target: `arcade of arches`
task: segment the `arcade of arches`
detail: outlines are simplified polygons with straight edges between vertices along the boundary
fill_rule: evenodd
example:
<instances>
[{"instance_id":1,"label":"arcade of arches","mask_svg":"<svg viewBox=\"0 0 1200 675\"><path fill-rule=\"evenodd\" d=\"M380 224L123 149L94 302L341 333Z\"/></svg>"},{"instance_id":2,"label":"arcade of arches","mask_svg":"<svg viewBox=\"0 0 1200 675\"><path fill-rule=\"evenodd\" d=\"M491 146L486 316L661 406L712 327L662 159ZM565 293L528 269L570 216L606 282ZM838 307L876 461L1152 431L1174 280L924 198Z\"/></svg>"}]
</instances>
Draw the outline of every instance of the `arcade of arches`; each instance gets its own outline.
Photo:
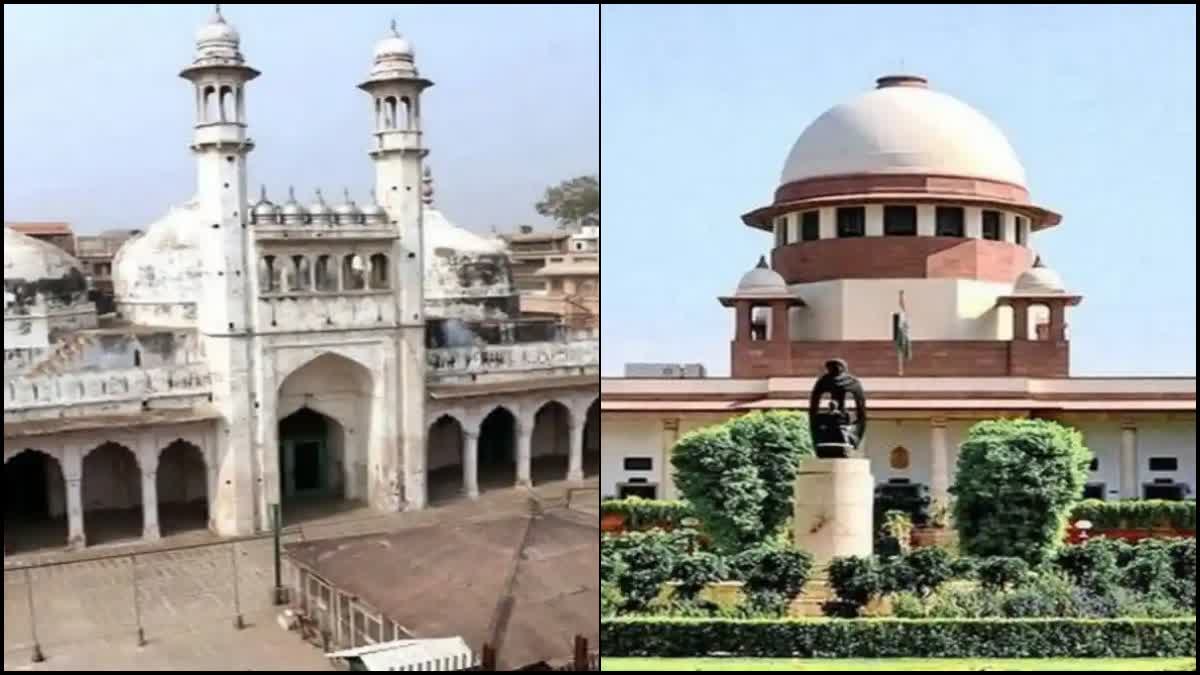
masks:
<instances>
[{"instance_id":1,"label":"arcade of arches","mask_svg":"<svg viewBox=\"0 0 1200 675\"><path fill-rule=\"evenodd\" d=\"M576 402L574 408L556 398L529 405L525 414L515 413L508 406L498 405L473 416L463 411L447 412L436 416L428 431L427 462L430 501L441 501L463 495L473 498L490 489L535 485L557 480L580 481L600 473L599 404L595 398L586 408Z\"/></svg>"},{"instance_id":2,"label":"arcade of arches","mask_svg":"<svg viewBox=\"0 0 1200 675\"><path fill-rule=\"evenodd\" d=\"M66 546L73 548L109 543L159 539L164 534L208 529L208 497L213 476L198 442L177 437L161 446L149 438L138 453L122 442L106 441L83 448L38 447L35 442L5 454L5 554Z\"/></svg>"}]
</instances>

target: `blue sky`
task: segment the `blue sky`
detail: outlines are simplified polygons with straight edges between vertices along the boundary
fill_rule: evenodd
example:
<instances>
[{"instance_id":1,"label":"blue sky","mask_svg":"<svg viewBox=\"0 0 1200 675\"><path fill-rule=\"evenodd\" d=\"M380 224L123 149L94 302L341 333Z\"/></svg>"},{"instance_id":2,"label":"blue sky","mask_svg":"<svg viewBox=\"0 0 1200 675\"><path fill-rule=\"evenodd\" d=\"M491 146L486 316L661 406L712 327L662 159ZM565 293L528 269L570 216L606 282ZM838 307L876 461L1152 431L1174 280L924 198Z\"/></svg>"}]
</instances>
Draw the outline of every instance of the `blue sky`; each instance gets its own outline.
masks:
<instances>
[{"instance_id":1,"label":"blue sky","mask_svg":"<svg viewBox=\"0 0 1200 675\"><path fill-rule=\"evenodd\" d=\"M598 8L550 6L292 5L223 5L223 14L240 31L247 62L264 73L248 87L247 108L250 133L258 145L250 157L250 183L266 182L278 202L292 182L305 202L317 186L338 197L346 185L360 202L368 196L373 173L367 152L371 117L369 96L355 87L369 72L374 44L386 34L391 17L414 45L421 74L437 83L423 98L426 140L436 181L438 206L460 225L483 231L496 224L503 232L520 223L546 224L532 208L548 185L598 169ZM193 194L194 172L189 149L193 111L191 86L177 74L193 57L195 30L211 16L212 5L6 5L4 9L4 214L6 220L69 220L82 232L146 225Z\"/></svg>"},{"instance_id":2,"label":"blue sky","mask_svg":"<svg viewBox=\"0 0 1200 675\"><path fill-rule=\"evenodd\" d=\"M1025 165L1033 200L1065 215L1061 226L1035 236L1033 245L1085 301L1070 314L1073 374L1196 374L1196 6L944 6L606 6L601 9L603 267L603 371L617 376L628 361L703 362L717 375L728 374L732 316L716 302L771 245L770 236L743 226L738 215L770 201L788 150L805 126L828 108L871 88L876 77L896 71L922 73L932 85L983 111L1004 130Z\"/></svg>"}]
</instances>

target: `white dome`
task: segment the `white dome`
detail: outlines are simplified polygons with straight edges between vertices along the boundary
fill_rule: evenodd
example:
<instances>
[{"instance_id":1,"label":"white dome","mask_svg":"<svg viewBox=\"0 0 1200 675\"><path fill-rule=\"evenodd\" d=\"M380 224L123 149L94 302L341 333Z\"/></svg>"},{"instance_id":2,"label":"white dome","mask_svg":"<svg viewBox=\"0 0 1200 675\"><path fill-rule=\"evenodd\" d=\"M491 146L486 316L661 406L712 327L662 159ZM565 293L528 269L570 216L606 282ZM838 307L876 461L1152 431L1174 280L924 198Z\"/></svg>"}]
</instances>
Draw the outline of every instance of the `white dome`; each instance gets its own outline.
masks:
<instances>
[{"instance_id":1,"label":"white dome","mask_svg":"<svg viewBox=\"0 0 1200 675\"><path fill-rule=\"evenodd\" d=\"M217 43L224 43L231 46L235 46L240 42L240 37L236 29L225 21L224 17L218 11L210 18L208 23L200 28L196 34L196 40L199 46L211 46Z\"/></svg>"},{"instance_id":2,"label":"white dome","mask_svg":"<svg viewBox=\"0 0 1200 675\"><path fill-rule=\"evenodd\" d=\"M144 234L130 239L120 248L113 260L113 272L114 294L117 302L127 301L148 304L176 305L180 303L196 303L200 299L204 265L201 245L207 231L196 200L171 209L167 214L146 228Z\"/></svg>"},{"instance_id":3,"label":"white dome","mask_svg":"<svg viewBox=\"0 0 1200 675\"><path fill-rule=\"evenodd\" d=\"M488 316L499 318L478 302L490 299L512 299L515 295L506 247L503 243L469 231L450 222L442 212L427 205L423 208L424 296L427 316L438 318L450 317L482 319Z\"/></svg>"},{"instance_id":4,"label":"white dome","mask_svg":"<svg viewBox=\"0 0 1200 675\"><path fill-rule=\"evenodd\" d=\"M1058 273L1051 269L1042 265L1039 259L1032 268L1020 275L1015 283L1014 293L1020 295L1030 295L1061 294L1066 292L1065 285Z\"/></svg>"},{"instance_id":5,"label":"white dome","mask_svg":"<svg viewBox=\"0 0 1200 675\"><path fill-rule=\"evenodd\" d=\"M738 284L736 294L738 296L769 295L776 295L789 292L786 282L780 274L768 267L764 258L760 258L759 264L744 275Z\"/></svg>"},{"instance_id":6,"label":"white dome","mask_svg":"<svg viewBox=\"0 0 1200 675\"><path fill-rule=\"evenodd\" d=\"M23 280L29 282L48 279L59 279L70 274L74 271L82 274L82 268L78 260L57 246L24 234L6 226L4 230L4 280Z\"/></svg>"},{"instance_id":7,"label":"white dome","mask_svg":"<svg viewBox=\"0 0 1200 675\"><path fill-rule=\"evenodd\" d=\"M949 95L928 89L920 78L894 77L882 79L881 87L828 110L808 126L793 146L782 171L781 184L813 178L854 174L928 174L985 178L1025 187L1025 172L1008 140L994 124L978 111Z\"/></svg>"},{"instance_id":8,"label":"white dome","mask_svg":"<svg viewBox=\"0 0 1200 675\"><path fill-rule=\"evenodd\" d=\"M506 246L500 241L477 234L454 224L439 210L426 205L423 210L423 234L425 254L427 262L440 249L474 255L506 255Z\"/></svg>"},{"instance_id":9,"label":"white dome","mask_svg":"<svg viewBox=\"0 0 1200 675\"><path fill-rule=\"evenodd\" d=\"M385 38L377 43L374 54L376 59L382 59L390 57L394 57L410 59L414 56L413 48L410 42L405 38L398 35L394 34Z\"/></svg>"}]
</instances>

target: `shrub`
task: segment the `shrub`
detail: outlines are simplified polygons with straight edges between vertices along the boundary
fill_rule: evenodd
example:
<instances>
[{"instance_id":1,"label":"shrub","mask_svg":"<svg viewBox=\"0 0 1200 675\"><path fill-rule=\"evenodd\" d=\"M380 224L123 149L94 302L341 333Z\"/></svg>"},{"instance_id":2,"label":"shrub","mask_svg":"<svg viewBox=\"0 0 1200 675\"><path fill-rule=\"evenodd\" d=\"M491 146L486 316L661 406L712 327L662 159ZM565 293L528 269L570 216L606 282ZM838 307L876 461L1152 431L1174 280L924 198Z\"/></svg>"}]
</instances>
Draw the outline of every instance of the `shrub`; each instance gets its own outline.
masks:
<instances>
[{"instance_id":1,"label":"shrub","mask_svg":"<svg viewBox=\"0 0 1200 675\"><path fill-rule=\"evenodd\" d=\"M921 598L910 592L902 592L892 596L892 613L896 618L909 619L914 619L925 618L927 614L925 609L925 605Z\"/></svg>"},{"instance_id":2,"label":"shrub","mask_svg":"<svg viewBox=\"0 0 1200 675\"><path fill-rule=\"evenodd\" d=\"M877 619L849 621L625 618L601 620L600 641L602 656L687 657L718 655L752 658L965 658L988 659L1011 658L1086 658L1195 657L1196 617L1160 620L1001 619L981 620L923 620Z\"/></svg>"},{"instance_id":3,"label":"shrub","mask_svg":"<svg viewBox=\"0 0 1200 675\"><path fill-rule=\"evenodd\" d=\"M1085 588L1098 589L1109 588L1116 585L1120 578L1117 550L1103 539L1089 541L1083 545L1068 546L1058 552L1054 562L1055 566L1067 575L1077 585Z\"/></svg>"},{"instance_id":4,"label":"shrub","mask_svg":"<svg viewBox=\"0 0 1200 675\"><path fill-rule=\"evenodd\" d=\"M676 590L682 601L693 601L708 585L724 580L725 576L725 566L721 558L711 553L703 552L697 552L680 558L674 568L672 579L680 584Z\"/></svg>"},{"instance_id":5,"label":"shrub","mask_svg":"<svg viewBox=\"0 0 1200 675\"><path fill-rule=\"evenodd\" d=\"M883 575L877 561L873 558L855 557L835 558L828 567L829 584L837 596L838 602L831 603L827 609L827 614L834 616L854 616L874 598L882 594L885 588Z\"/></svg>"},{"instance_id":6,"label":"shrub","mask_svg":"<svg viewBox=\"0 0 1200 675\"><path fill-rule=\"evenodd\" d=\"M998 556L979 560L976 569L977 577L984 588L990 590L1002 590L1017 584L1028 576L1030 572L1030 567L1023 559Z\"/></svg>"},{"instance_id":7,"label":"shrub","mask_svg":"<svg viewBox=\"0 0 1200 675\"><path fill-rule=\"evenodd\" d=\"M1009 618L1033 618L1078 617L1080 613L1075 596L1075 588L1069 580L1056 574L1043 574L1028 580L1002 596L999 603L1000 614Z\"/></svg>"},{"instance_id":8,"label":"shrub","mask_svg":"<svg viewBox=\"0 0 1200 675\"><path fill-rule=\"evenodd\" d=\"M600 594L601 602L600 608L602 616L614 616L620 612L624 606L625 601L618 587L613 583L602 581Z\"/></svg>"},{"instance_id":9,"label":"shrub","mask_svg":"<svg viewBox=\"0 0 1200 675\"><path fill-rule=\"evenodd\" d=\"M911 549L911 539L913 527L913 522L908 513L898 510L889 510L884 514L878 537L875 543L875 554L887 557L907 554Z\"/></svg>"},{"instance_id":10,"label":"shrub","mask_svg":"<svg viewBox=\"0 0 1200 675\"><path fill-rule=\"evenodd\" d=\"M806 416L791 411L753 412L726 423L692 432L681 438L671 452L676 484L718 548L725 551L742 550L772 538L792 513L792 493L796 470L802 458L813 455Z\"/></svg>"},{"instance_id":11,"label":"shrub","mask_svg":"<svg viewBox=\"0 0 1200 675\"><path fill-rule=\"evenodd\" d=\"M1181 501L1129 499L1116 501L1094 500L1084 500L1075 505L1071 512L1070 519L1071 523L1083 520L1091 522L1095 531L1102 532L1108 530L1169 528L1194 531L1196 527L1196 504L1195 500Z\"/></svg>"},{"instance_id":12,"label":"shrub","mask_svg":"<svg viewBox=\"0 0 1200 675\"><path fill-rule=\"evenodd\" d=\"M1159 541L1145 540L1134 547L1133 560L1121 571L1121 586L1145 595L1157 595L1169 593L1175 573L1172 558L1167 545Z\"/></svg>"},{"instance_id":13,"label":"shrub","mask_svg":"<svg viewBox=\"0 0 1200 675\"><path fill-rule=\"evenodd\" d=\"M680 527L685 519L692 516L691 508L685 501L647 500L633 497L621 500L606 500L601 503L601 515L621 515L625 522L625 528L629 530L640 530L658 527L671 528Z\"/></svg>"},{"instance_id":14,"label":"shrub","mask_svg":"<svg viewBox=\"0 0 1200 675\"><path fill-rule=\"evenodd\" d=\"M911 586L902 590L911 590L923 597L927 596L939 587L954 577L953 558L950 553L939 547L930 547L916 550L903 558L904 563L911 571Z\"/></svg>"},{"instance_id":15,"label":"shrub","mask_svg":"<svg viewBox=\"0 0 1200 675\"><path fill-rule=\"evenodd\" d=\"M770 593L780 594L789 600L797 596L803 589L808 580L812 568L813 560L811 555L803 551L789 549L760 547L751 550L743 563L745 588L748 593L756 595Z\"/></svg>"},{"instance_id":16,"label":"shrub","mask_svg":"<svg viewBox=\"0 0 1200 675\"><path fill-rule=\"evenodd\" d=\"M964 553L979 556L1008 556L1021 558L1032 564L1040 563L1052 555L1063 539L1067 516L1083 489L1091 456L1078 431L1045 420L1000 420L977 423L961 446L956 482L951 491L956 499L954 516Z\"/></svg>"},{"instance_id":17,"label":"shrub","mask_svg":"<svg viewBox=\"0 0 1200 675\"><path fill-rule=\"evenodd\" d=\"M609 549L609 556L618 555L625 566L623 572L617 579L617 584L622 595L625 599L625 609L636 611L643 610L658 597L662 586L669 581L681 554L677 544L679 537L660 531L651 531L644 533L632 533L619 537L605 537L602 541L602 561L605 555L605 548Z\"/></svg>"}]
</instances>

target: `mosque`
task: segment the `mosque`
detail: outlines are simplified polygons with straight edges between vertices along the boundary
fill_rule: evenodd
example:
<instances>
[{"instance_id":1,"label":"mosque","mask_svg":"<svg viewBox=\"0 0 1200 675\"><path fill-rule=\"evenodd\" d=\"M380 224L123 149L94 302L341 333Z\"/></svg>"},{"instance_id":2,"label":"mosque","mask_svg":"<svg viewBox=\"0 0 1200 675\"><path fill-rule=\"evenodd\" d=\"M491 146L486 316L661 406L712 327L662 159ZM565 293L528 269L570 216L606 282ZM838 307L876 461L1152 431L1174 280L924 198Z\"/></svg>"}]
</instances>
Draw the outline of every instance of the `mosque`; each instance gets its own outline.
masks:
<instances>
[{"instance_id":1,"label":"mosque","mask_svg":"<svg viewBox=\"0 0 1200 675\"><path fill-rule=\"evenodd\" d=\"M774 246L719 303L732 311L731 378L625 377L602 380L602 496L677 497L671 476L670 449L682 434L753 410L808 409L808 395L826 360L843 357L867 389L871 420L863 446L878 484L927 487L934 501L947 500L959 444L975 421L1002 417L1054 419L1079 429L1096 455L1085 494L1100 499L1194 497L1196 485L1196 385L1194 377L1077 377L1069 373L1069 313L1084 300L1035 252L1035 235L1060 224L1061 215L1032 200L1022 164L1003 133L980 112L913 75L880 77L875 88L822 114L803 131L788 155L772 201L741 216L745 225L772 234ZM893 343L895 316L904 315L911 329L910 359Z\"/></svg>"},{"instance_id":2,"label":"mosque","mask_svg":"<svg viewBox=\"0 0 1200 675\"><path fill-rule=\"evenodd\" d=\"M79 262L63 249L4 228L5 338L4 444L6 552L46 546L77 548L109 541L155 540L170 532L202 528L225 537L269 530L275 504L286 521L353 502L380 512L419 510L439 500L476 498L483 490L553 481L582 482L599 473L598 335L594 332L522 317L504 243L457 227L435 206L422 132L422 95L434 84L419 73L411 44L394 30L378 44L362 89L376 179L358 203L347 190L337 199L318 192L304 204L291 188L276 204L264 187L255 198L249 187L249 86L260 74L243 57L239 32L218 12L197 33L194 60L180 72L194 95L195 125L189 146L196 163L196 193L124 244L113 261L114 314L99 315Z\"/></svg>"}]
</instances>

